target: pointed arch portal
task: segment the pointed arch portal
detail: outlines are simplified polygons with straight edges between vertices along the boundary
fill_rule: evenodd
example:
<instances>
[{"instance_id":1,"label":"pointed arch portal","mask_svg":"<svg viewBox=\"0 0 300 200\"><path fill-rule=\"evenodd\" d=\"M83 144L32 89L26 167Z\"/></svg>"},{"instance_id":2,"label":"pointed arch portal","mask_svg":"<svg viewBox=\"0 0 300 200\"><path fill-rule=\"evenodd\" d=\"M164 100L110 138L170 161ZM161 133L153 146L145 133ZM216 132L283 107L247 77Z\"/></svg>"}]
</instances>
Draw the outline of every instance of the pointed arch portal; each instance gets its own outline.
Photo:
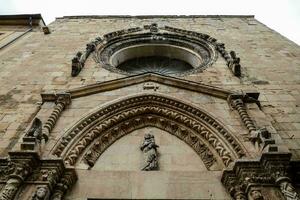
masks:
<instances>
[{"instance_id":1,"label":"pointed arch portal","mask_svg":"<svg viewBox=\"0 0 300 200\"><path fill-rule=\"evenodd\" d=\"M84 160L91 168L104 151L117 140L123 136L128 134L135 130L150 126L156 127L174 135L189 145L201 157L208 170L216 162L225 168L227 166L236 159L245 155L245 151L235 137L219 122L206 112L184 102L163 95L151 94L143 94L125 98L101 108L97 109L83 118L67 131L52 153L57 156L63 158L66 164L70 165L74 165L81 160Z\"/></svg>"}]
</instances>

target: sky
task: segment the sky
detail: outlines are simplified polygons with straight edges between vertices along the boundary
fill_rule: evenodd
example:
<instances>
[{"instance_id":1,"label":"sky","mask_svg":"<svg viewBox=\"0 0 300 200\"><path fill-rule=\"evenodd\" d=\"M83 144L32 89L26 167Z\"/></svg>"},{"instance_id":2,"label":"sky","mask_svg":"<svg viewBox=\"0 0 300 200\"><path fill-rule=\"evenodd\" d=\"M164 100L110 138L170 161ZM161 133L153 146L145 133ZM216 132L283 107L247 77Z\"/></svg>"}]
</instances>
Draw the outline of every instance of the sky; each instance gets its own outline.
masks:
<instances>
[{"instance_id":1,"label":"sky","mask_svg":"<svg viewBox=\"0 0 300 200\"><path fill-rule=\"evenodd\" d=\"M33 14L38 13L42 14L44 21L48 24L55 20L55 17L59 17L71 15L255 15L255 18L272 29L275 30L289 39L300 45L300 0L146 0L86 0L82 1L70 0L0 0L0 15L11 14Z\"/></svg>"}]
</instances>

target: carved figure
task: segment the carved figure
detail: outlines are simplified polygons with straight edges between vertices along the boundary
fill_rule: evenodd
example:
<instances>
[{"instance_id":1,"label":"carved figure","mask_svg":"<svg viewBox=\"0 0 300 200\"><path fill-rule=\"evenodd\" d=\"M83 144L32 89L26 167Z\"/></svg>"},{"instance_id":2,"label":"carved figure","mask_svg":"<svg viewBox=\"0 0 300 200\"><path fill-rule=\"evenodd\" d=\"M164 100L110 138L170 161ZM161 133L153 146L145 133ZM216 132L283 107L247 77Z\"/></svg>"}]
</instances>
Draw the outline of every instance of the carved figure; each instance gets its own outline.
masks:
<instances>
[{"instance_id":1,"label":"carved figure","mask_svg":"<svg viewBox=\"0 0 300 200\"><path fill-rule=\"evenodd\" d=\"M73 77L78 75L81 70L83 67L82 63L80 61L81 55L82 57L82 52L78 51L80 52L77 52L76 56L72 59L72 72L71 74Z\"/></svg>"},{"instance_id":2,"label":"carved figure","mask_svg":"<svg viewBox=\"0 0 300 200\"><path fill-rule=\"evenodd\" d=\"M32 200L45 200L47 195L48 191L46 186L39 186L36 191L32 198Z\"/></svg>"},{"instance_id":3,"label":"carved figure","mask_svg":"<svg viewBox=\"0 0 300 200\"><path fill-rule=\"evenodd\" d=\"M140 148L144 153L145 155L145 164L142 170L147 171L153 170L157 170L158 168L158 154L157 149L159 146L155 144L155 140L153 135L149 134L146 134L144 137L144 141Z\"/></svg>"},{"instance_id":4,"label":"carved figure","mask_svg":"<svg viewBox=\"0 0 300 200\"><path fill-rule=\"evenodd\" d=\"M37 139L37 140L41 140L42 138L42 123L40 119L39 118L35 118L31 126L31 127L27 133L26 136L33 137Z\"/></svg>"},{"instance_id":5,"label":"carved figure","mask_svg":"<svg viewBox=\"0 0 300 200\"><path fill-rule=\"evenodd\" d=\"M286 181L284 181L280 183L280 187L281 191L286 199L287 200L299 200L300 198L295 189L290 182Z\"/></svg>"},{"instance_id":6,"label":"carved figure","mask_svg":"<svg viewBox=\"0 0 300 200\"><path fill-rule=\"evenodd\" d=\"M237 54L233 51L230 52L230 53L232 60L228 62L228 67L230 67L230 68L234 74L235 76L240 77L241 75L241 69L240 62L240 58L235 55Z\"/></svg>"},{"instance_id":7,"label":"carved figure","mask_svg":"<svg viewBox=\"0 0 300 200\"><path fill-rule=\"evenodd\" d=\"M262 195L260 190L256 188L255 189L251 189L250 193L250 197L249 200L263 200L264 199Z\"/></svg>"}]
</instances>

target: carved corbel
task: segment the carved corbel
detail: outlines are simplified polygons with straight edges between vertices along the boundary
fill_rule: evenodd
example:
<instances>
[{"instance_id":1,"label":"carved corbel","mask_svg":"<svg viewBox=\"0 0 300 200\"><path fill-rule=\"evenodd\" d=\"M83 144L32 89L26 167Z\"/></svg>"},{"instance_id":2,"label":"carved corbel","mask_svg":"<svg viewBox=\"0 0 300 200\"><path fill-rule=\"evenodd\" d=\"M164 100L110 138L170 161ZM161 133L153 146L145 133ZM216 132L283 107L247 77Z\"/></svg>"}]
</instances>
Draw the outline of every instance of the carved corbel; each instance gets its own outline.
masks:
<instances>
[{"instance_id":1,"label":"carved corbel","mask_svg":"<svg viewBox=\"0 0 300 200\"><path fill-rule=\"evenodd\" d=\"M55 107L51 114L45 123L42 130L42 136L45 141L47 141L50 134L56 123L62 112L66 107L68 105L71 103L71 95L68 93L59 93L61 94L57 94L57 98Z\"/></svg>"},{"instance_id":2,"label":"carved corbel","mask_svg":"<svg viewBox=\"0 0 300 200\"><path fill-rule=\"evenodd\" d=\"M91 53L95 50L97 45L102 42L102 39L99 37L98 37L93 41L91 42L86 45L86 51L83 53L79 51L76 55L72 60L72 68L71 75L74 77L78 75L84 66L85 64L85 62Z\"/></svg>"}]
</instances>

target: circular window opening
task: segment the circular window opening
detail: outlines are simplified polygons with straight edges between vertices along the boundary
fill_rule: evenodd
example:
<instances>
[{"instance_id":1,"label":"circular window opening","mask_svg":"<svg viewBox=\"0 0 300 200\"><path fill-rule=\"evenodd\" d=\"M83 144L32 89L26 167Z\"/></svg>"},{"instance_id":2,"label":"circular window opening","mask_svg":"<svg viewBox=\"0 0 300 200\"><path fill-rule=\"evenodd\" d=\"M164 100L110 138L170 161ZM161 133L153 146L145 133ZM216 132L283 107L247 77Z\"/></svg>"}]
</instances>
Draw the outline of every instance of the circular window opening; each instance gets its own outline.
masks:
<instances>
[{"instance_id":1,"label":"circular window opening","mask_svg":"<svg viewBox=\"0 0 300 200\"><path fill-rule=\"evenodd\" d=\"M168 34L158 34L154 36L151 34L137 34L117 38L108 41L98 48L95 59L105 68L112 71L125 74L138 74L147 72L151 72L168 75L182 76L196 72L200 72L212 64L216 59L217 55L214 50L214 46L206 41L199 39L190 38L178 35Z\"/></svg>"},{"instance_id":2,"label":"circular window opening","mask_svg":"<svg viewBox=\"0 0 300 200\"><path fill-rule=\"evenodd\" d=\"M149 72L153 72L161 74L175 74L185 72L193 69L198 66L202 63L202 58L191 52L187 49L180 47L171 45L157 44L144 44L142 45L137 45L122 49L116 52L111 56L110 63L116 68L126 72L135 74Z\"/></svg>"}]
</instances>

